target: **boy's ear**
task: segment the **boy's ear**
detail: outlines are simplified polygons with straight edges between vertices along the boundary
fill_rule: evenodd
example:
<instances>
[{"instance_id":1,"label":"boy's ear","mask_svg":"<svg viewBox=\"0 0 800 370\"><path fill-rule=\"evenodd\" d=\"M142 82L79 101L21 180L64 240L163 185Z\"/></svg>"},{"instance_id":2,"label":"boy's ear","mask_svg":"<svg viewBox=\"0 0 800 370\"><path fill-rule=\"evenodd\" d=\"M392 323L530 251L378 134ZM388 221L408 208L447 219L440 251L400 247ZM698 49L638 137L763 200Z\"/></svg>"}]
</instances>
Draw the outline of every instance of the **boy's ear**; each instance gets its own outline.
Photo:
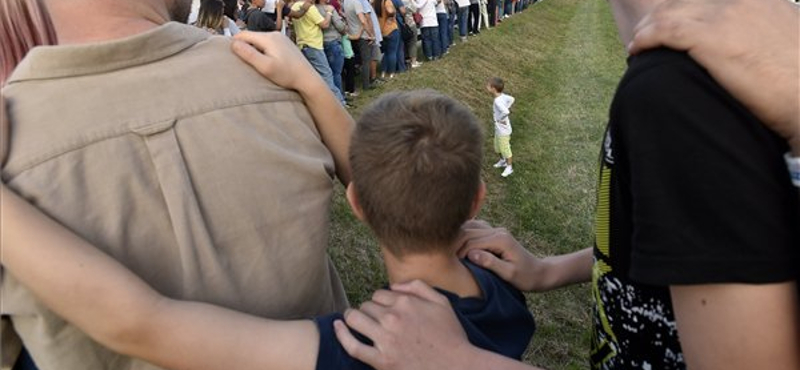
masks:
<instances>
[{"instance_id":1,"label":"boy's ear","mask_svg":"<svg viewBox=\"0 0 800 370\"><path fill-rule=\"evenodd\" d=\"M474 199L473 198L472 206L470 214L470 219L476 217L480 210L485 199L486 191L486 186L482 179L480 182L479 187Z\"/></svg>"},{"instance_id":2,"label":"boy's ear","mask_svg":"<svg viewBox=\"0 0 800 370\"><path fill-rule=\"evenodd\" d=\"M357 197L354 186L354 183L351 181L348 185L346 191L346 197L352 211L356 218L363 222L364 218L363 209L362 209Z\"/></svg>"}]
</instances>

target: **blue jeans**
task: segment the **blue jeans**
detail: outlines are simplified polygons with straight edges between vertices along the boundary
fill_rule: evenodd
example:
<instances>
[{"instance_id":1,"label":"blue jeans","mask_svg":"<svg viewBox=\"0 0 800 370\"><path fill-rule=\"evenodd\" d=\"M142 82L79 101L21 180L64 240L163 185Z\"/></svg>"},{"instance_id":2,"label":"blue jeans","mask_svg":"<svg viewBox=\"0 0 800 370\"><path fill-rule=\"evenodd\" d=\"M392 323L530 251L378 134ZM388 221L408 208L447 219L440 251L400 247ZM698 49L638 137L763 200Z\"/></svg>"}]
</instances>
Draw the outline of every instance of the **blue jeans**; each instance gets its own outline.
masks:
<instances>
[{"instance_id":1,"label":"blue jeans","mask_svg":"<svg viewBox=\"0 0 800 370\"><path fill-rule=\"evenodd\" d=\"M458 10L459 33L460 37L466 37L468 29L468 22L469 6L465 7L460 7Z\"/></svg>"},{"instance_id":2,"label":"blue jeans","mask_svg":"<svg viewBox=\"0 0 800 370\"><path fill-rule=\"evenodd\" d=\"M453 13L448 13L448 18L447 31L448 39L451 46L454 42L454 29L456 20L456 16L457 12L451 12Z\"/></svg>"},{"instance_id":3,"label":"blue jeans","mask_svg":"<svg viewBox=\"0 0 800 370\"><path fill-rule=\"evenodd\" d=\"M384 48L385 52L382 63L383 71L390 74L394 74L397 70L397 65L399 57L400 35L400 30L395 30L383 38Z\"/></svg>"},{"instance_id":4,"label":"blue jeans","mask_svg":"<svg viewBox=\"0 0 800 370\"><path fill-rule=\"evenodd\" d=\"M301 50L303 54L310 63L319 74L339 101L344 104L345 100L341 92L334 83L332 71L323 50L316 49L312 47L303 46Z\"/></svg>"},{"instance_id":5,"label":"blue jeans","mask_svg":"<svg viewBox=\"0 0 800 370\"><path fill-rule=\"evenodd\" d=\"M422 38L423 52L427 59L431 60L434 58L438 58L441 54L440 42L439 35L438 27L422 27Z\"/></svg>"},{"instance_id":6,"label":"blue jeans","mask_svg":"<svg viewBox=\"0 0 800 370\"><path fill-rule=\"evenodd\" d=\"M334 85L338 88L340 92L343 91L342 80L342 72L344 64L344 55L340 39L335 41L327 42L324 43L324 51L330 67L333 77Z\"/></svg>"},{"instance_id":7,"label":"blue jeans","mask_svg":"<svg viewBox=\"0 0 800 370\"><path fill-rule=\"evenodd\" d=\"M439 32L440 48L442 55L448 50L450 45L450 41L448 37L447 29L449 22L447 13L437 13L437 19L439 26Z\"/></svg>"}]
</instances>

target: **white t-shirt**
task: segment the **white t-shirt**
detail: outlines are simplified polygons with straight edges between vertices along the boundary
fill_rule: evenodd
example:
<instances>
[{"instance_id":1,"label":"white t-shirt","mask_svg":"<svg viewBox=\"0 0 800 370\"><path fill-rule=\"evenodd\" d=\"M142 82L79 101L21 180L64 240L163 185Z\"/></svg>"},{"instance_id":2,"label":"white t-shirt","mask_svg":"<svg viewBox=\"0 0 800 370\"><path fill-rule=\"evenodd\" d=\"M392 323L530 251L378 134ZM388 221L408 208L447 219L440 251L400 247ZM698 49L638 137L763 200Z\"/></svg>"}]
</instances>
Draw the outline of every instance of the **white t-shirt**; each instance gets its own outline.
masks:
<instances>
[{"instance_id":1,"label":"white t-shirt","mask_svg":"<svg viewBox=\"0 0 800 370\"><path fill-rule=\"evenodd\" d=\"M438 22L436 12L436 0L415 0L415 3L418 9L418 11L422 16L422 21L420 26L423 28L428 27L438 27Z\"/></svg>"},{"instance_id":2,"label":"white t-shirt","mask_svg":"<svg viewBox=\"0 0 800 370\"><path fill-rule=\"evenodd\" d=\"M265 4L263 8L262 6L262 11L266 13L273 14L276 12L276 0L265 0Z\"/></svg>"},{"instance_id":3,"label":"white t-shirt","mask_svg":"<svg viewBox=\"0 0 800 370\"><path fill-rule=\"evenodd\" d=\"M512 133L512 126L509 118L510 108L513 104L515 100L512 96L502 93L494 99L493 108L493 115L495 127L495 135L500 136L510 136Z\"/></svg>"},{"instance_id":4,"label":"white t-shirt","mask_svg":"<svg viewBox=\"0 0 800 370\"><path fill-rule=\"evenodd\" d=\"M446 5L444 0L441 0L436 6L436 13L447 13ZM437 20L438 22L438 17Z\"/></svg>"},{"instance_id":5,"label":"white t-shirt","mask_svg":"<svg viewBox=\"0 0 800 370\"><path fill-rule=\"evenodd\" d=\"M456 0L456 4L457 3L459 8L468 7L470 6L470 1L468 0Z\"/></svg>"}]
</instances>

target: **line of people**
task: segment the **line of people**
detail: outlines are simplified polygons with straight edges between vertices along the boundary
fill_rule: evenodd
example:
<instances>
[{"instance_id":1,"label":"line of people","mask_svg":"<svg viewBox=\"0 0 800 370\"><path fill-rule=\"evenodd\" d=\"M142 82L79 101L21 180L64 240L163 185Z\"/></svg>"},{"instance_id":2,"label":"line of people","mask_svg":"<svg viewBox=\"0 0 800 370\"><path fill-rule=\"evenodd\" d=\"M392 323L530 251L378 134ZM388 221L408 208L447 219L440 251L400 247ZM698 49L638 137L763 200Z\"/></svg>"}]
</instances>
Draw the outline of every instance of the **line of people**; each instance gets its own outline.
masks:
<instances>
[{"instance_id":1,"label":"line of people","mask_svg":"<svg viewBox=\"0 0 800 370\"><path fill-rule=\"evenodd\" d=\"M457 27L462 42L466 42L468 35L478 35L481 29L490 29L512 15L525 9L537 0L287 0L202 0L197 15L190 16L191 23L212 33L229 36L235 35L241 29L263 32L277 31L288 35L301 49L307 60L323 78L330 89L343 105L347 106L346 98L358 96L355 77L360 74L361 90L368 90L393 78L399 73L421 66L418 56L418 44L421 39L422 53L428 61L437 60L449 52L449 48L455 44L454 32Z\"/></svg>"}]
</instances>

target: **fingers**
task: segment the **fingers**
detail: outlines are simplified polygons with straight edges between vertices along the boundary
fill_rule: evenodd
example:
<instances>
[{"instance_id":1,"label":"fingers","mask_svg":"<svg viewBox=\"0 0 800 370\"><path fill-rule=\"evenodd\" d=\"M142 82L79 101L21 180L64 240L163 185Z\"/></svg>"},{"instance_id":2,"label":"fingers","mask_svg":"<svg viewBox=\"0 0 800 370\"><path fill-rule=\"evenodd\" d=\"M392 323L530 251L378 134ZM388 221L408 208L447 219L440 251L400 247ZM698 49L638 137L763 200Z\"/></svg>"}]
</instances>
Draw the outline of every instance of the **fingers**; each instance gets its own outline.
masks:
<instances>
[{"instance_id":1,"label":"fingers","mask_svg":"<svg viewBox=\"0 0 800 370\"><path fill-rule=\"evenodd\" d=\"M344 315L347 326L360 333L366 336L374 341L380 338L382 328L379 322L374 318L362 311L363 309L363 305L361 309L348 309Z\"/></svg>"},{"instance_id":2,"label":"fingers","mask_svg":"<svg viewBox=\"0 0 800 370\"><path fill-rule=\"evenodd\" d=\"M241 41L251 45L256 48L260 51L264 51L264 41L262 38L266 36L265 34L248 31L245 30L240 32L233 36L235 46L236 41Z\"/></svg>"},{"instance_id":3,"label":"fingers","mask_svg":"<svg viewBox=\"0 0 800 370\"><path fill-rule=\"evenodd\" d=\"M637 54L645 50L660 47L667 47L677 50L688 50L693 46L691 40L702 36L694 33L699 31L697 28L698 22L703 22L702 17L698 18L700 10L693 8L688 4L665 2L659 6L652 12L644 17L634 28L634 37L627 47L630 54Z\"/></svg>"},{"instance_id":4,"label":"fingers","mask_svg":"<svg viewBox=\"0 0 800 370\"><path fill-rule=\"evenodd\" d=\"M387 290L382 290L377 291L373 293L372 300L374 302L384 306L390 306L394 305L398 297L401 293L394 292Z\"/></svg>"},{"instance_id":5,"label":"fingers","mask_svg":"<svg viewBox=\"0 0 800 370\"><path fill-rule=\"evenodd\" d=\"M475 229L465 230L462 234L459 240L461 246L457 253L460 258L465 258L469 251L476 249L486 250L501 256L509 252L509 245L515 244L515 239L510 235L506 229L502 228L495 228L491 229Z\"/></svg>"},{"instance_id":6,"label":"fingers","mask_svg":"<svg viewBox=\"0 0 800 370\"><path fill-rule=\"evenodd\" d=\"M345 350L350 356L370 365L377 368L380 355L379 351L374 347L365 344L356 339L344 323L340 320L336 320L334 323L334 328L337 339ZM355 329L360 332L362 330Z\"/></svg>"},{"instance_id":7,"label":"fingers","mask_svg":"<svg viewBox=\"0 0 800 370\"><path fill-rule=\"evenodd\" d=\"M257 50L249 44L241 41L234 40L231 47L235 54L247 63L254 67L257 71L263 75L267 75L271 68L271 62L269 58Z\"/></svg>"},{"instance_id":8,"label":"fingers","mask_svg":"<svg viewBox=\"0 0 800 370\"><path fill-rule=\"evenodd\" d=\"M512 263L503 260L491 253L483 250L476 249L470 251L467 256L470 261L484 268L494 272L503 279L507 281L511 280L514 274L514 266Z\"/></svg>"}]
</instances>

